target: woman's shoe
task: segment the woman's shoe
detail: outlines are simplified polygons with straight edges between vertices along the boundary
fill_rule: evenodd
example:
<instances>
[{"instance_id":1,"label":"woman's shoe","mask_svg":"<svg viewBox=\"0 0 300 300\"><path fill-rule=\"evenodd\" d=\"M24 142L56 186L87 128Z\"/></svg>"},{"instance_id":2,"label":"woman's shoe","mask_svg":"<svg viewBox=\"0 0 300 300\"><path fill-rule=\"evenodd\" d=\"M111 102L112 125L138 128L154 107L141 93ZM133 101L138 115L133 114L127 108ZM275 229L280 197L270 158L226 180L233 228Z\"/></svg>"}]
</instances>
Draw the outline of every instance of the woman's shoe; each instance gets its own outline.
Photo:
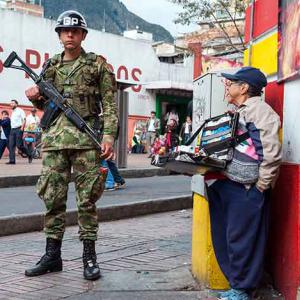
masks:
<instances>
[{"instance_id":1,"label":"woman's shoe","mask_svg":"<svg viewBox=\"0 0 300 300\"><path fill-rule=\"evenodd\" d=\"M126 184L124 180L123 181L119 183L120 182L116 182L114 185L115 189L124 189L126 186Z\"/></svg>"},{"instance_id":2,"label":"woman's shoe","mask_svg":"<svg viewBox=\"0 0 300 300\"><path fill-rule=\"evenodd\" d=\"M116 189L113 185L112 187L105 187L104 191L114 191Z\"/></svg>"},{"instance_id":3,"label":"woman's shoe","mask_svg":"<svg viewBox=\"0 0 300 300\"><path fill-rule=\"evenodd\" d=\"M250 300L250 298L246 290L240 289L230 289L229 291L222 293L221 294L219 298L219 299L224 300Z\"/></svg>"}]
</instances>

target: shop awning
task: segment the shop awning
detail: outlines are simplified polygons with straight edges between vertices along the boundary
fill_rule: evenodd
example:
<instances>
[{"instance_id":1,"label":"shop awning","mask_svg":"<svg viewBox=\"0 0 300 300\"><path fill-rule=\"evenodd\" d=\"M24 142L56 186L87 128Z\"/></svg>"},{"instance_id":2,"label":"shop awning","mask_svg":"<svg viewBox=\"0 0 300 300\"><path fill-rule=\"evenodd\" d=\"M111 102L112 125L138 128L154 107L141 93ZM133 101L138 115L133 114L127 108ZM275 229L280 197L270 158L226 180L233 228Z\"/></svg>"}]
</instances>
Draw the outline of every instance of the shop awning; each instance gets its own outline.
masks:
<instances>
[{"instance_id":1,"label":"shop awning","mask_svg":"<svg viewBox=\"0 0 300 300\"><path fill-rule=\"evenodd\" d=\"M151 90L156 92L160 94L168 95L172 95L192 98L193 92L193 83L180 82L170 81L156 81L154 82L150 82L144 85L144 86L147 90Z\"/></svg>"},{"instance_id":2,"label":"shop awning","mask_svg":"<svg viewBox=\"0 0 300 300\"><path fill-rule=\"evenodd\" d=\"M120 90L124 90L132 86L141 85L141 83L140 82L132 81L125 80L121 79L117 79L117 88Z\"/></svg>"}]
</instances>

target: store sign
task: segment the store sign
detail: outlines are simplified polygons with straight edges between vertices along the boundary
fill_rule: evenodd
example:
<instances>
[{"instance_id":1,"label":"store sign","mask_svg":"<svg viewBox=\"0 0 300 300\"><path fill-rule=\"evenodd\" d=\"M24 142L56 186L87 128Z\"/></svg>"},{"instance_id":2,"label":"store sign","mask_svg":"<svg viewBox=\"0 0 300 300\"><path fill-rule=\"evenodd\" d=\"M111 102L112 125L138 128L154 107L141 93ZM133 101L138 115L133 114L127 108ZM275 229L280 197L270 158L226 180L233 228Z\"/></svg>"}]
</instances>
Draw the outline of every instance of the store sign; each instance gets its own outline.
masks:
<instances>
[{"instance_id":1,"label":"store sign","mask_svg":"<svg viewBox=\"0 0 300 300\"><path fill-rule=\"evenodd\" d=\"M55 22L50 20L31 16L5 10L0 10L0 18L6 26L0 33L0 103L9 103L10 99L18 99L22 105L30 105L23 92L34 83L24 72L4 68L3 64L5 60L12 51L15 51L25 62L34 71L39 74L45 61L57 53L61 53L63 49L60 44L57 33L55 31ZM123 37L90 29L87 38L83 43L83 47L86 51L101 54L107 61L111 69L119 80L126 81L131 84L136 82L138 85L130 87L131 95L131 101L135 101L140 111L143 106L138 97L139 94L146 95L139 83L154 81L158 76L160 63L153 50L151 44L129 39ZM135 55L138 53L142 55Z\"/></svg>"}]
</instances>

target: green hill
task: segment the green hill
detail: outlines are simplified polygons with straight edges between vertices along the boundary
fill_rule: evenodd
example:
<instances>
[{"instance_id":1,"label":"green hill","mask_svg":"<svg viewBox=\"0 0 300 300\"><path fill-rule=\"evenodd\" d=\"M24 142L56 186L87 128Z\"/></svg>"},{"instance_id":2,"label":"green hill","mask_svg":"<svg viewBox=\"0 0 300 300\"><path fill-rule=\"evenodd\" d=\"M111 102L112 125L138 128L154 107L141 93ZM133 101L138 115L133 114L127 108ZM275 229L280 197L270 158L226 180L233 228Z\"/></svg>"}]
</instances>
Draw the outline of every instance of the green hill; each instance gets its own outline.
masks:
<instances>
[{"instance_id":1,"label":"green hill","mask_svg":"<svg viewBox=\"0 0 300 300\"><path fill-rule=\"evenodd\" d=\"M137 25L140 30L152 33L154 41L163 41L173 42L173 37L166 29L159 25L149 23L128 10L125 5L118 0L46 0L42 0L42 4L44 7L44 13L46 18L57 19L60 13L66 10L77 10L85 16L89 27L98 30L102 30L104 23L104 16L105 18L105 31L116 34L122 35L125 30L135 29Z\"/></svg>"}]
</instances>

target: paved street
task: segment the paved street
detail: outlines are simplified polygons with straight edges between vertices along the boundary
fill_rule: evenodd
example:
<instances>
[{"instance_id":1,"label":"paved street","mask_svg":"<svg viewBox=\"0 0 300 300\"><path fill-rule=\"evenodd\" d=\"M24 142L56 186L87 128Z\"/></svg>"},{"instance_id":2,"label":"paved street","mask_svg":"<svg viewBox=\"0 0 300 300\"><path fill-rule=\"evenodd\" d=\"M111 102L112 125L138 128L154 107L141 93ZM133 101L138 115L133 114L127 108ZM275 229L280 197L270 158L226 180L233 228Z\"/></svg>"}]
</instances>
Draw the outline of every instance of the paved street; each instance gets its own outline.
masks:
<instances>
[{"instance_id":1,"label":"paved street","mask_svg":"<svg viewBox=\"0 0 300 300\"><path fill-rule=\"evenodd\" d=\"M64 240L62 254L64 262L64 271L33 278L27 278L23 275L24 269L35 263L44 249L45 242L43 233L39 232L5 237L0 238L0 299L59 299L63 298L76 299L148 299L201 299L205 298L205 292L197 291L197 285L190 273L191 241L191 210L186 210L157 214L118 221L101 223L101 236L97 243L97 251L103 276L99 281L89 282L82 278L82 265L81 260L82 246L77 237L77 226L68 227Z\"/></svg>"},{"instance_id":2,"label":"paved street","mask_svg":"<svg viewBox=\"0 0 300 300\"><path fill-rule=\"evenodd\" d=\"M191 194L190 185L191 177L181 176L164 176L160 177L156 176L146 178L126 179L126 189L106 192L98 203L98 207L102 207L110 205L127 204L138 201L142 201L150 199L154 199ZM34 185L29 187L5 188L1 189L0 198L0 205L1 207L0 216L6 216L39 212L44 211L44 206L42 202L36 194ZM73 182L70 186L69 194L68 209L76 208L74 185Z\"/></svg>"}]
</instances>

